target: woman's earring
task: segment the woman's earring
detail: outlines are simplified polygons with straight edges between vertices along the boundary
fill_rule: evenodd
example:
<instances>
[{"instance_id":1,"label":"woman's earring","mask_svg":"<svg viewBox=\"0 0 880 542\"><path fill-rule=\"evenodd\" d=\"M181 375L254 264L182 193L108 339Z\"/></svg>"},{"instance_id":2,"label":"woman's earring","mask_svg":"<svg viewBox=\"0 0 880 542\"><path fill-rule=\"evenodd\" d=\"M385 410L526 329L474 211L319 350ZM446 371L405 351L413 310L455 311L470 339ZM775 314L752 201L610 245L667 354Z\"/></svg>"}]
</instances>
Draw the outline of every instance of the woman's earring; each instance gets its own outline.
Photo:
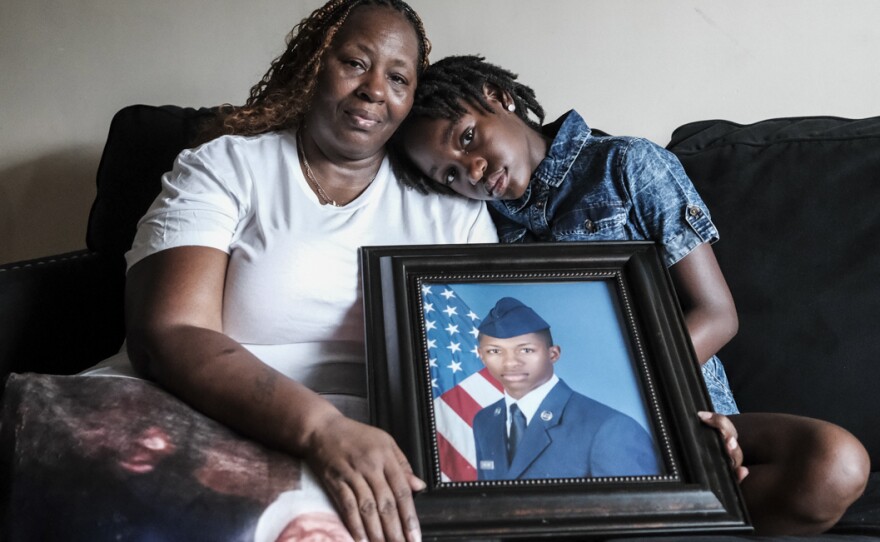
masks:
<instances>
[{"instance_id":1,"label":"woman's earring","mask_svg":"<svg viewBox=\"0 0 880 542\"><path fill-rule=\"evenodd\" d=\"M507 105L507 110L510 112L514 112L516 108L516 107L514 103L511 103Z\"/></svg>"}]
</instances>

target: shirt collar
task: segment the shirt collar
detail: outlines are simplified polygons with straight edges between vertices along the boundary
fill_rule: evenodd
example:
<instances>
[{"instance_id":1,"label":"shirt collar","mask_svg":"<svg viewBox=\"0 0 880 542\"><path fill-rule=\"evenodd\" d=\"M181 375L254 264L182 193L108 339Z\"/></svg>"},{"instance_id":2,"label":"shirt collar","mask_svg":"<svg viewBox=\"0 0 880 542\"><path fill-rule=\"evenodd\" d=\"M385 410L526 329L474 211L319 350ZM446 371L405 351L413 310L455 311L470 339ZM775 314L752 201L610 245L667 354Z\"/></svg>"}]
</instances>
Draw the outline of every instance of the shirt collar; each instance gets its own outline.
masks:
<instances>
[{"instance_id":1,"label":"shirt collar","mask_svg":"<svg viewBox=\"0 0 880 542\"><path fill-rule=\"evenodd\" d=\"M590 128L579 114L575 110L571 110L555 121L542 127L542 134L554 138L548 149L548 153L535 170L523 196L515 200L496 200L513 213L518 213L529 204L533 194L532 189L536 182L552 187L557 187L561 184L575 162L583 147L591 134Z\"/></svg>"},{"instance_id":2,"label":"shirt collar","mask_svg":"<svg viewBox=\"0 0 880 542\"><path fill-rule=\"evenodd\" d=\"M548 381L534 389L518 400L513 399L505 392L504 396L507 410L509 412L510 405L516 403L525 416L528 424L530 423L541 404L546 397L559 380L558 376L554 373ZM508 427L511 419L508 415Z\"/></svg>"}]
</instances>

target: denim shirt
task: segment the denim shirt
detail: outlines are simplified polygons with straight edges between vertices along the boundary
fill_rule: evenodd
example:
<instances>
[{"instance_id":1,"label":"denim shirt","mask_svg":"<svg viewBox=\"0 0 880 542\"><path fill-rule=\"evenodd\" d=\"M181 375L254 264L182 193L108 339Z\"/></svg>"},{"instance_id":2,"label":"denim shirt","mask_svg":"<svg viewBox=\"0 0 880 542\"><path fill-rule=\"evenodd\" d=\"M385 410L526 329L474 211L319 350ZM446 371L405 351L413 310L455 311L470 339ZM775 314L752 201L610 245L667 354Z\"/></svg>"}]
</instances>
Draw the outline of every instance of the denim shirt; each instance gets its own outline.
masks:
<instances>
[{"instance_id":1,"label":"denim shirt","mask_svg":"<svg viewBox=\"0 0 880 542\"><path fill-rule=\"evenodd\" d=\"M572 110L553 123L543 128L544 134L554 138L545 159L537 167L523 196L516 200L494 200L489 204L501 242L558 241L598 241L651 240L656 241L666 267L673 265L702 243L716 241L719 236L706 207L678 160L672 153L645 139L594 135L579 114Z\"/></svg>"},{"instance_id":2,"label":"denim shirt","mask_svg":"<svg viewBox=\"0 0 880 542\"><path fill-rule=\"evenodd\" d=\"M652 240L656 242L665 265L670 268L702 243L718 241L718 234L707 208L675 156L652 142L640 138L594 135L577 112L571 111L543 129L545 136L554 137L546 158L538 165L523 196L516 200L492 200L489 207L502 242L559 241L605 241ZM721 414L735 414L739 412L723 367L717 356L712 356L701 368L714 409Z\"/></svg>"}]
</instances>

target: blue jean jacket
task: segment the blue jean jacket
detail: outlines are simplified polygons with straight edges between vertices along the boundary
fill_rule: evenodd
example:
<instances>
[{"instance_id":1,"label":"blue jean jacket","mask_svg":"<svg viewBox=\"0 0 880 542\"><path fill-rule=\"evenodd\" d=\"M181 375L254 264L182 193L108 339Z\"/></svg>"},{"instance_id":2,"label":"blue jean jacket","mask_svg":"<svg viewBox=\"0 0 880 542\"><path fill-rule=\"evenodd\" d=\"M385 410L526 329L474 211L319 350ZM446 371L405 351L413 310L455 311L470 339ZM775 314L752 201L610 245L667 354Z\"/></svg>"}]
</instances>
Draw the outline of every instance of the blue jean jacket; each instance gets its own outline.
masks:
<instances>
[{"instance_id":1,"label":"blue jean jacket","mask_svg":"<svg viewBox=\"0 0 880 542\"><path fill-rule=\"evenodd\" d=\"M523 196L515 200L495 200L489 203L501 242L529 242L655 240L666 267L672 266L702 243L718 241L718 233L707 208L676 157L658 145L641 138L595 135L576 111L570 111L555 122L544 127L544 134L553 139L545 159L539 164ZM703 366L704 374L716 411L727 414L738 412L720 362L715 357Z\"/></svg>"}]
</instances>

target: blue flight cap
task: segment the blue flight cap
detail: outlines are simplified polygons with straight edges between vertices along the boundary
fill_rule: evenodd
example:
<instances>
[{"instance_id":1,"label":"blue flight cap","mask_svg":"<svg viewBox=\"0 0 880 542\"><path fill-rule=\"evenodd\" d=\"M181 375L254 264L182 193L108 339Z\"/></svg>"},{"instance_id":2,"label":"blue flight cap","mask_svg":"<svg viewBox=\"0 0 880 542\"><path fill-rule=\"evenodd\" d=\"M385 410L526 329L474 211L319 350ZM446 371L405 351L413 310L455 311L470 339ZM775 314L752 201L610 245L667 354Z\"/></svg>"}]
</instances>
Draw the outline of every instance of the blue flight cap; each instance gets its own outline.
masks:
<instances>
[{"instance_id":1,"label":"blue flight cap","mask_svg":"<svg viewBox=\"0 0 880 542\"><path fill-rule=\"evenodd\" d=\"M532 309L513 297L505 297L500 299L479 326L478 331L482 334L497 338L504 339L548 329L551 326Z\"/></svg>"}]
</instances>

